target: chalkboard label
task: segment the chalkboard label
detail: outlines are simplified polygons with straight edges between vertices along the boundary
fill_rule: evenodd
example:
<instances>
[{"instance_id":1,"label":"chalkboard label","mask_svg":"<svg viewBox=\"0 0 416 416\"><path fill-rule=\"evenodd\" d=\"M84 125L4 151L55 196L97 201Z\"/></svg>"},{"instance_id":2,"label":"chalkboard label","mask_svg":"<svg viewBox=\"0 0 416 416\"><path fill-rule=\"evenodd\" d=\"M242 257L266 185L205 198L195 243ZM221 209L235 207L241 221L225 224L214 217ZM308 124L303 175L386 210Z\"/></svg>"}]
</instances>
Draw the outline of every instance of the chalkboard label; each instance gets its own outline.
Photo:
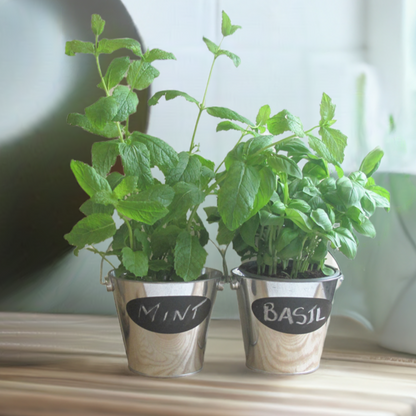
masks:
<instances>
[{"instance_id":1,"label":"chalkboard label","mask_svg":"<svg viewBox=\"0 0 416 416\"><path fill-rule=\"evenodd\" d=\"M167 297L157 297L139 298L129 301L126 306L127 312L130 318L139 326L147 330L158 333L167 334L172 334L185 332L194 328L203 322L205 318L209 315L211 308L211 302L209 298L198 296L169 296Z\"/></svg>"},{"instance_id":2,"label":"chalkboard label","mask_svg":"<svg viewBox=\"0 0 416 416\"><path fill-rule=\"evenodd\" d=\"M257 319L263 324L272 329L279 332L291 334L305 334L315 331L323 326L327 321L331 312L332 304L329 300L316 298L274 297L276 298L263 298L257 300L252 303L252 310Z\"/></svg>"}]
</instances>

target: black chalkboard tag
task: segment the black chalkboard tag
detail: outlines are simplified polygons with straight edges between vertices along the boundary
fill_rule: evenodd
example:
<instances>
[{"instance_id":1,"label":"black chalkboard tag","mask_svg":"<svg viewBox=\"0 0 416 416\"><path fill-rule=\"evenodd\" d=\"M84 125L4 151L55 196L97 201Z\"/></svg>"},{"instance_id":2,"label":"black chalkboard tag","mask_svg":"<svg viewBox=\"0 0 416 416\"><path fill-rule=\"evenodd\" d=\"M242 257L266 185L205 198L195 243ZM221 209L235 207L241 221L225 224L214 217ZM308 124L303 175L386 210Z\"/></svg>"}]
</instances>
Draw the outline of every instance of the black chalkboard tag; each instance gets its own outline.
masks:
<instances>
[{"instance_id":1,"label":"black chalkboard tag","mask_svg":"<svg viewBox=\"0 0 416 416\"><path fill-rule=\"evenodd\" d=\"M304 334L313 332L322 327L327 321L330 315L332 306L332 302L326 299L314 298L276 297L274 298L262 298L257 300L252 303L252 310L257 319L263 324L276 331L289 334Z\"/></svg>"},{"instance_id":2,"label":"black chalkboard tag","mask_svg":"<svg viewBox=\"0 0 416 416\"><path fill-rule=\"evenodd\" d=\"M167 334L173 334L185 332L194 328L203 322L209 314L211 309L211 303L210 299L200 296L169 296L165 297L159 297L137 298L128 302L126 306L127 312L130 318L139 326L147 330L158 333Z\"/></svg>"}]
</instances>

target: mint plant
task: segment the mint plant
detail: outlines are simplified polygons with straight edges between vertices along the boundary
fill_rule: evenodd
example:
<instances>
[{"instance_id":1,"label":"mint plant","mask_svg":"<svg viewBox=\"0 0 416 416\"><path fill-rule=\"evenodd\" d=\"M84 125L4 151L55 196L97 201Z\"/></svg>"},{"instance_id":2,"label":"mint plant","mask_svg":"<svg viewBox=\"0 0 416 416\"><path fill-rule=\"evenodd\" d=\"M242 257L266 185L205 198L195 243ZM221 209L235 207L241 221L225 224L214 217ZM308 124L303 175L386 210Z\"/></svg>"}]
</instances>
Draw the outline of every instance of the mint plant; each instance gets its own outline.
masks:
<instances>
[{"instance_id":1,"label":"mint plant","mask_svg":"<svg viewBox=\"0 0 416 416\"><path fill-rule=\"evenodd\" d=\"M198 146L195 141L200 117L205 111L213 117L240 117L226 108L205 106L206 95L216 59L223 55L231 59L236 67L240 62L239 57L228 51L208 39L202 38L209 50L214 56L202 102L181 91L160 91L149 100L149 105L156 105L163 95L167 101L179 96L196 105L199 110L190 144L189 150L178 153L165 141L143 133L129 130L129 117L136 112L138 101L136 92L147 88L160 73L153 65L154 61L175 59L173 54L157 49L148 50L143 53L141 45L135 39L99 39L105 28L105 21L98 15L92 15L91 26L96 41L90 42L75 40L66 43L66 55L73 56L78 53L89 54L95 58L99 79L98 87L103 90L104 96L85 109L85 114L70 114L67 120L69 124L80 127L107 140L94 143L92 150L92 166L76 160L71 161L71 168L80 186L90 197L79 209L87 216L79 221L65 237L70 244L76 246L75 255L83 248L98 254L116 270L116 275L134 279L191 281L198 278L205 263L207 253L204 247L208 241L208 233L196 210L206 197L214 192L217 186L215 180L214 163L198 154ZM99 60L101 54L110 54L122 48L130 50L138 58L120 57L113 59L104 75ZM224 11L222 17L222 39L233 34L240 26L233 25ZM110 249L104 252L97 249L94 245L111 238ZM117 158L121 158L124 174L110 171ZM154 178L152 170L155 166L164 174L164 184ZM124 223L118 229L113 219L114 211ZM117 268L113 263L110 256L116 256L121 263ZM238 121L247 121L241 116Z\"/></svg>"},{"instance_id":2,"label":"mint plant","mask_svg":"<svg viewBox=\"0 0 416 416\"><path fill-rule=\"evenodd\" d=\"M207 207L208 221L219 222L218 242L228 246L232 241L234 248L243 260L256 258L257 270L250 271L263 275L296 278L314 277L332 274L333 270L324 265L329 246L339 251L352 260L357 252L358 240L355 233L374 238L376 233L370 218L379 206L388 210L390 197L388 191L376 185L372 176L379 166L384 153L377 147L365 157L357 171L345 176L342 167L347 138L343 133L333 128L335 112L335 106L329 96L324 93L320 106L320 120L318 125L305 131L299 118L284 110L271 117L269 106L262 107L257 115L256 124L248 123L244 129L228 122L219 125L218 129L237 129L243 132L241 138L248 133L252 136L249 140L239 142L225 158L225 170L217 175L220 188L218 194L218 207ZM274 137L286 132L294 134L279 140ZM319 139L311 133L318 128ZM334 166L331 174L329 166ZM306 144L300 138L308 140Z\"/></svg>"}]
</instances>

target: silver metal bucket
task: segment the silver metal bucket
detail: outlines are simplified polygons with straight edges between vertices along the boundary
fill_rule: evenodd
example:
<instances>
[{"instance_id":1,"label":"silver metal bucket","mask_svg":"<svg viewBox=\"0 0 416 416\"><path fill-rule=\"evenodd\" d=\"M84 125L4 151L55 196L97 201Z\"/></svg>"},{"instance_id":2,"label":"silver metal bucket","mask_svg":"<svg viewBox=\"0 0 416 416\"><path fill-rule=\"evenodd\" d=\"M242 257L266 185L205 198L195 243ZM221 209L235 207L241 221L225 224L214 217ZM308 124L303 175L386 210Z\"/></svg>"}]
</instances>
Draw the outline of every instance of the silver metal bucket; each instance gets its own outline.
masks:
<instances>
[{"instance_id":1,"label":"silver metal bucket","mask_svg":"<svg viewBox=\"0 0 416 416\"><path fill-rule=\"evenodd\" d=\"M209 321L217 290L222 290L222 273L213 269L205 268L202 272L203 276L198 280L190 282L145 282L116 278L111 271L107 279L107 287L109 291L114 291L114 298L118 315L130 370L138 374L155 377L176 377L194 374L202 369L206 342L206 337Z\"/></svg>"},{"instance_id":2,"label":"silver metal bucket","mask_svg":"<svg viewBox=\"0 0 416 416\"><path fill-rule=\"evenodd\" d=\"M335 291L341 284L343 277L339 270L335 270L334 276L312 279L285 279L269 278L252 274L239 267L232 271L233 279L231 286L237 293L240 317L246 355L246 366L253 370L278 374L305 374L318 370L328 325Z\"/></svg>"}]
</instances>

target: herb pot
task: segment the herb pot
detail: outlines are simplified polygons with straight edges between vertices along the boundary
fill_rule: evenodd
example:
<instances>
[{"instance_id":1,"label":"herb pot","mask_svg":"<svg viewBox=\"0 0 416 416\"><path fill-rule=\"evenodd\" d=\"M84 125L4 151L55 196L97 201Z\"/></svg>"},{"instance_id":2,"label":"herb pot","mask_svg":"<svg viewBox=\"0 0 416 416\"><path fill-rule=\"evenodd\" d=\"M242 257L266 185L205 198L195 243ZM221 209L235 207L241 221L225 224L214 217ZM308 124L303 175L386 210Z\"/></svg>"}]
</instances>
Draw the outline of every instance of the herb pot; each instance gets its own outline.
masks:
<instances>
[{"instance_id":1,"label":"herb pot","mask_svg":"<svg viewBox=\"0 0 416 416\"><path fill-rule=\"evenodd\" d=\"M221 272L213 269L205 268L198 280L187 282L154 282L140 281L118 278L111 271L107 279L107 289L114 292L114 298L130 370L135 373L153 377L176 377L194 374L202 369L206 342L206 337L209 321L217 290L222 290Z\"/></svg>"},{"instance_id":2,"label":"herb pot","mask_svg":"<svg viewBox=\"0 0 416 416\"><path fill-rule=\"evenodd\" d=\"M237 291L238 303L246 357L246 366L252 370L278 374L305 374L318 370L326 334L335 291L341 284L343 277L339 270L334 268L334 274L326 277L309 279L292 279L272 278L253 274L247 271L256 262L248 262L232 270L233 280L230 286Z\"/></svg>"}]
</instances>

